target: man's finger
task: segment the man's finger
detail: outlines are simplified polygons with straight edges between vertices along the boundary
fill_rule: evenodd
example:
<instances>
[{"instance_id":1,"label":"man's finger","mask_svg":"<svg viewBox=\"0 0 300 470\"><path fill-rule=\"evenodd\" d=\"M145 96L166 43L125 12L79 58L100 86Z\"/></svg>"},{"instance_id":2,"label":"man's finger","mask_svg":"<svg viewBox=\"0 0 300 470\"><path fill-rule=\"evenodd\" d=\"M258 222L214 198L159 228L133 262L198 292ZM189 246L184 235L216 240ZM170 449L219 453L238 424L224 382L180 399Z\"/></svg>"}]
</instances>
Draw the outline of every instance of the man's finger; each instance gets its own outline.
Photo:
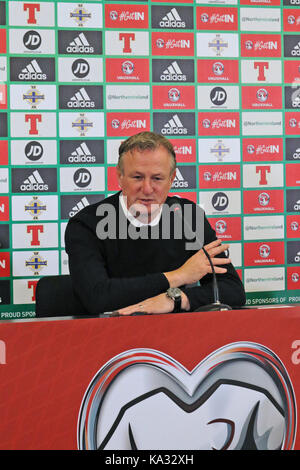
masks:
<instances>
[{"instance_id":1,"label":"man's finger","mask_svg":"<svg viewBox=\"0 0 300 470\"><path fill-rule=\"evenodd\" d=\"M215 273L218 274L226 273L227 271L227 269L225 268L223 268L216 266L213 268L215 269Z\"/></svg>"},{"instance_id":2,"label":"man's finger","mask_svg":"<svg viewBox=\"0 0 300 470\"><path fill-rule=\"evenodd\" d=\"M204 245L204 247L207 251L208 250L215 247L219 246L222 242L222 240L218 239L214 240L215 241L208 243L210 244Z\"/></svg>"},{"instance_id":3,"label":"man's finger","mask_svg":"<svg viewBox=\"0 0 300 470\"><path fill-rule=\"evenodd\" d=\"M227 264L231 263L231 260L228 258L211 258L211 260L214 265L217 264L215 265L222 264Z\"/></svg>"}]
</instances>

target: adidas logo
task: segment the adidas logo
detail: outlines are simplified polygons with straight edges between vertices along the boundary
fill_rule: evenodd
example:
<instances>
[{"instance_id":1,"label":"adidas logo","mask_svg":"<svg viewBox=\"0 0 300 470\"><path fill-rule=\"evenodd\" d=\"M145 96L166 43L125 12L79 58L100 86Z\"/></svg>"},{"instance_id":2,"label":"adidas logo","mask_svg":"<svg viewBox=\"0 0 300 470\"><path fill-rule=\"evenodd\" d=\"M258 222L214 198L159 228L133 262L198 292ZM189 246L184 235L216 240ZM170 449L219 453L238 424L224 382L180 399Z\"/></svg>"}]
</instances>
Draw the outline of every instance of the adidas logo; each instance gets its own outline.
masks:
<instances>
[{"instance_id":1,"label":"adidas logo","mask_svg":"<svg viewBox=\"0 0 300 470\"><path fill-rule=\"evenodd\" d=\"M300 56L300 40L297 45L294 46L291 52L291 55L294 56Z\"/></svg>"},{"instance_id":2,"label":"adidas logo","mask_svg":"<svg viewBox=\"0 0 300 470\"><path fill-rule=\"evenodd\" d=\"M294 152L292 156L294 159L300 159L300 147L298 147Z\"/></svg>"},{"instance_id":3,"label":"adidas logo","mask_svg":"<svg viewBox=\"0 0 300 470\"><path fill-rule=\"evenodd\" d=\"M74 150L68 158L68 162L71 163L95 163L96 161L96 157L92 155L90 151L85 142L84 142Z\"/></svg>"},{"instance_id":4,"label":"adidas logo","mask_svg":"<svg viewBox=\"0 0 300 470\"><path fill-rule=\"evenodd\" d=\"M94 47L90 46L90 45L84 34L85 33L81 33L67 46L66 51L69 53L81 53L79 54L86 53L94 53Z\"/></svg>"},{"instance_id":5,"label":"adidas logo","mask_svg":"<svg viewBox=\"0 0 300 470\"><path fill-rule=\"evenodd\" d=\"M178 61L173 61L163 72L160 78L163 81L186 81L187 77L186 76L181 70L177 62Z\"/></svg>"},{"instance_id":6,"label":"adidas logo","mask_svg":"<svg viewBox=\"0 0 300 470\"><path fill-rule=\"evenodd\" d=\"M188 182L185 180L180 171L177 167L176 170L176 175L173 182L172 187L173 188L184 188L188 187Z\"/></svg>"},{"instance_id":7,"label":"adidas logo","mask_svg":"<svg viewBox=\"0 0 300 470\"><path fill-rule=\"evenodd\" d=\"M187 25L186 24L181 18L176 9L177 8L172 8L169 13L163 17L159 24L160 27L173 28L183 28Z\"/></svg>"},{"instance_id":8,"label":"adidas logo","mask_svg":"<svg viewBox=\"0 0 300 470\"><path fill-rule=\"evenodd\" d=\"M68 108L94 108L96 103L92 100L90 98L84 87L82 87L75 94L67 103Z\"/></svg>"},{"instance_id":9,"label":"adidas logo","mask_svg":"<svg viewBox=\"0 0 300 470\"><path fill-rule=\"evenodd\" d=\"M293 92L291 96L292 106L294 108L299 108L300 106L300 90L299 88Z\"/></svg>"},{"instance_id":10,"label":"adidas logo","mask_svg":"<svg viewBox=\"0 0 300 470\"><path fill-rule=\"evenodd\" d=\"M83 197L71 210L69 213L69 217L72 217L85 207L89 205L89 202L86 197Z\"/></svg>"},{"instance_id":11,"label":"adidas logo","mask_svg":"<svg viewBox=\"0 0 300 470\"><path fill-rule=\"evenodd\" d=\"M161 130L161 132L164 136L165 134L172 135L176 135L181 134L179 135L187 134L187 130L183 125L180 120L178 115L176 113L164 126Z\"/></svg>"},{"instance_id":12,"label":"adidas logo","mask_svg":"<svg viewBox=\"0 0 300 470\"><path fill-rule=\"evenodd\" d=\"M48 191L48 185L44 183L44 182L37 169L21 184L20 189L22 191Z\"/></svg>"},{"instance_id":13,"label":"adidas logo","mask_svg":"<svg viewBox=\"0 0 300 470\"><path fill-rule=\"evenodd\" d=\"M34 59L19 73L18 78L21 80L47 80L47 74L43 73L36 59Z\"/></svg>"}]
</instances>

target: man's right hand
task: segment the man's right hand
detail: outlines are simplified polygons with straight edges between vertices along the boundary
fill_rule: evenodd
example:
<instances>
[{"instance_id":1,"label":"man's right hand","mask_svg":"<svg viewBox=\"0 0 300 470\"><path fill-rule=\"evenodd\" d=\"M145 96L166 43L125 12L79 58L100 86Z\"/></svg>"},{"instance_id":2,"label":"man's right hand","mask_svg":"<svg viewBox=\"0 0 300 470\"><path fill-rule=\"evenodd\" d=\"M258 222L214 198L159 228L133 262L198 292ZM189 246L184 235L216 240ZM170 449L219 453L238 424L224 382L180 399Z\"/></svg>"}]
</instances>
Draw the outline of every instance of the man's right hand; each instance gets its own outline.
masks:
<instances>
[{"instance_id":1,"label":"man's right hand","mask_svg":"<svg viewBox=\"0 0 300 470\"><path fill-rule=\"evenodd\" d=\"M179 287L186 284L191 284L198 281L208 273L212 273L212 269L208 259L203 250L201 249L191 257L179 268L173 271L164 273L168 280L170 287ZM216 273L221 274L227 272L227 269L220 266L231 263L230 258L215 258L215 256L224 252L228 249L229 245L222 245L222 241L218 239L204 246L210 257Z\"/></svg>"}]
</instances>

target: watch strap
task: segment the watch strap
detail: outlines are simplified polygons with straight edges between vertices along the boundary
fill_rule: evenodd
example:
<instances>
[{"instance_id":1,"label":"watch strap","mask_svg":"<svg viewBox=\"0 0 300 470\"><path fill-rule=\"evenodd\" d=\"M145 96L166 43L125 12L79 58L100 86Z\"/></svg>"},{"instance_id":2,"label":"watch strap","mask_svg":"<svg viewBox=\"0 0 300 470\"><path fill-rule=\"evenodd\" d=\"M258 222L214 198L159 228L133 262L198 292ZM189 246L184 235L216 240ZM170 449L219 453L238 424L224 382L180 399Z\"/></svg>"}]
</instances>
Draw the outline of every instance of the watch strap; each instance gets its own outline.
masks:
<instances>
[{"instance_id":1,"label":"watch strap","mask_svg":"<svg viewBox=\"0 0 300 470\"><path fill-rule=\"evenodd\" d=\"M179 313L181 310L181 296L178 296L173 298L174 302L174 306L173 313Z\"/></svg>"},{"instance_id":2,"label":"watch strap","mask_svg":"<svg viewBox=\"0 0 300 470\"><path fill-rule=\"evenodd\" d=\"M174 302L174 308L172 312L175 313L177 313L181 311L182 297L182 293L180 289L176 288L169 288L166 293L169 298L171 298Z\"/></svg>"}]
</instances>

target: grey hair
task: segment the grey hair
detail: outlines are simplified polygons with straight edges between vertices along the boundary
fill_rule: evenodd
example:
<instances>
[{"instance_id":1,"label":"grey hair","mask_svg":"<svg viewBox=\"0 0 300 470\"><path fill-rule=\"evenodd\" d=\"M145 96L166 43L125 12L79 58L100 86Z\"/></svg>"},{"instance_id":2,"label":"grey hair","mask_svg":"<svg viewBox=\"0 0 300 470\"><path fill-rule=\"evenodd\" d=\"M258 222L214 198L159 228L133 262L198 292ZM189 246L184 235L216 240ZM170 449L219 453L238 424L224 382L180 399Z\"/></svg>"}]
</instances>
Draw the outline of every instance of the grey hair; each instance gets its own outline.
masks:
<instances>
[{"instance_id":1,"label":"grey hair","mask_svg":"<svg viewBox=\"0 0 300 470\"><path fill-rule=\"evenodd\" d=\"M161 146L163 146L169 153L171 157L171 174L175 171L176 167L176 156L174 148L171 142L165 137L159 134L152 132L147 131L143 131L130 137L121 143L119 150L118 167L122 175L124 170L123 163L123 156L134 149L138 149L140 151L150 150L154 150Z\"/></svg>"}]
</instances>

